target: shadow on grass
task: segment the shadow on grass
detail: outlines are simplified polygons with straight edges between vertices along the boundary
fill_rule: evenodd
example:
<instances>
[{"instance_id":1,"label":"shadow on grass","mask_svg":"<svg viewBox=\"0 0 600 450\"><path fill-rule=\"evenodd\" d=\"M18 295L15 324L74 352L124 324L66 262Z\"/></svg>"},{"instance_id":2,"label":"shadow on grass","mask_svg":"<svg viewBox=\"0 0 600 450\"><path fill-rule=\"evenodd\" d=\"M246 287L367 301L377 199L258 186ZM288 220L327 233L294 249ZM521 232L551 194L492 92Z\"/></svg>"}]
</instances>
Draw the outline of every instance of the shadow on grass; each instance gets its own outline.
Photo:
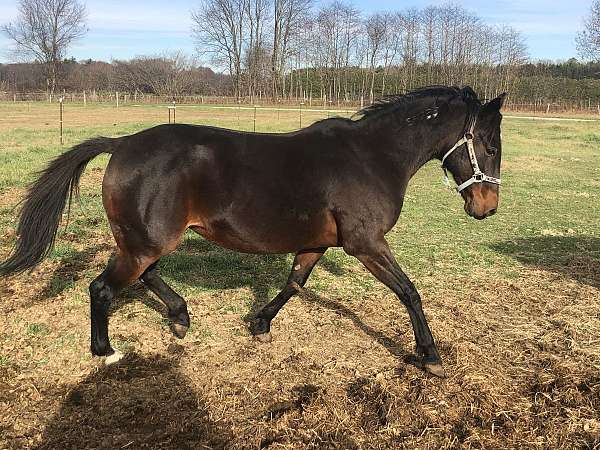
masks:
<instances>
[{"instance_id":1,"label":"shadow on grass","mask_svg":"<svg viewBox=\"0 0 600 450\"><path fill-rule=\"evenodd\" d=\"M284 287L291 269L292 259L289 255L258 255L239 253L225 249L202 239L194 238L185 240L175 252L163 258L159 264L161 272L165 277L178 283L202 289L218 290L227 289L249 288L252 292L253 298L249 304L250 310L247 319L251 317L278 292ZM326 255L320 261L318 265L334 275L342 275L346 272L338 263L330 259Z\"/></svg>"},{"instance_id":2,"label":"shadow on grass","mask_svg":"<svg viewBox=\"0 0 600 450\"><path fill-rule=\"evenodd\" d=\"M512 257L524 265L555 272L569 277L579 282L587 284L593 287L600 288L600 239L592 236L537 236L528 238L522 238L495 243L490 246L493 250Z\"/></svg>"},{"instance_id":3,"label":"shadow on grass","mask_svg":"<svg viewBox=\"0 0 600 450\"><path fill-rule=\"evenodd\" d=\"M378 342L393 356L403 359L405 363L415 364L413 356L407 352L394 340L382 332L375 329L364 323L356 313L344 305L333 300L321 296L310 290L307 289L302 291L301 297L307 301L334 312L351 320L353 324L367 335Z\"/></svg>"},{"instance_id":4,"label":"shadow on grass","mask_svg":"<svg viewBox=\"0 0 600 450\"><path fill-rule=\"evenodd\" d=\"M291 259L284 255L255 255L238 253L224 249L207 241L198 239L188 239L180 246L179 250L161 260L161 272L175 282L211 289L232 289L248 287L252 290L254 297L252 307L245 320L249 320L266 302L270 301L270 291L277 292L284 286L291 268ZM394 356L402 359L405 363L419 366L414 356L408 352L392 338L364 323L356 313L339 302L323 297L308 289L304 289L301 294L302 299L334 312L349 319L368 336L378 342ZM338 276L345 275L345 269L325 254L318 264L330 273Z\"/></svg>"},{"instance_id":5,"label":"shadow on grass","mask_svg":"<svg viewBox=\"0 0 600 450\"><path fill-rule=\"evenodd\" d=\"M61 407L55 416L51 418L44 431L38 449L128 448L158 448L171 449L194 448L224 448L233 438L232 432L221 422L211 421L207 406L191 386L190 382L178 369L175 361L159 356L146 357L130 354L117 364L100 368L68 391Z\"/></svg>"},{"instance_id":6,"label":"shadow on grass","mask_svg":"<svg viewBox=\"0 0 600 450\"><path fill-rule=\"evenodd\" d=\"M45 300L58 295L68 288L73 286L77 281L85 276L85 272L89 267L98 252L112 250L111 246L107 244L98 244L80 251L76 251L66 256L61 258L59 266L55 268L50 279L37 300Z\"/></svg>"}]
</instances>

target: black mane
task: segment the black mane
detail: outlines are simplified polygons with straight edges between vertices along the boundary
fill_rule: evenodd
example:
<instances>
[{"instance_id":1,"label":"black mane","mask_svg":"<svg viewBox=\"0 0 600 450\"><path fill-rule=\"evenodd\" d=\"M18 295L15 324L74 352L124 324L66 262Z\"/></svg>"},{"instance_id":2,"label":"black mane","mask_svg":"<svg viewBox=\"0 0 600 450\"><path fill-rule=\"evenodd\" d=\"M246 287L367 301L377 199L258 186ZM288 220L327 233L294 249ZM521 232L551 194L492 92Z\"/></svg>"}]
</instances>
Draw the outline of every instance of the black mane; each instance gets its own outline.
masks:
<instances>
[{"instance_id":1,"label":"black mane","mask_svg":"<svg viewBox=\"0 0 600 450\"><path fill-rule=\"evenodd\" d=\"M404 94L388 95L376 100L374 103L354 113L360 120L370 118L381 114L393 112L406 113L412 113L414 110L415 102L419 100L443 98L447 100L458 97L462 98L467 103L480 106L481 102L472 88L468 86L463 88L442 86L426 86L428 87L419 88Z\"/></svg>"}]
</instances>

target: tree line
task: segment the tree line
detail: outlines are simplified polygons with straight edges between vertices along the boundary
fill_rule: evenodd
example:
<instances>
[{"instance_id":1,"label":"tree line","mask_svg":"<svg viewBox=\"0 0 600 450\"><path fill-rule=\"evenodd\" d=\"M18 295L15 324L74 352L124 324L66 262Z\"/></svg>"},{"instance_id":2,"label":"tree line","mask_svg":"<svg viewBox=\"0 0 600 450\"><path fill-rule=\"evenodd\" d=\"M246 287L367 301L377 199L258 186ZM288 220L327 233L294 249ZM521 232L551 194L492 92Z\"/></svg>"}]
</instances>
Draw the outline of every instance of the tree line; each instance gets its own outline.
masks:
<instances>
[{"instance_id":1,"label":"tree line","mask_svg":"<svg viewBox=\"0 0 600 450\"><path fill-rule=\"evenodd\" d=\"M211 96L235 96L231 76L215 72L211 69L197 65L194 61L179 55L164 55L155 57L139 57L128 61L118 60L113 62L64 60L60 66L59 77L59 90L69 92L124 92L155 95L176 100L184 96L196 95ZM600 63L584 62L571 59L564 62L548 62L526 63L519 67L514 82L509 89L511 101L515 103L575 102L582 101L597 105L600 101ZM46 90L46 71L43 64L35 63L0 64L0 93L39 92ZM316 69L301 69L292 71L286 76L293 81L298 80L293 91L287 91L288 99L307 100L312 96L314 103L336 101L321 98L320 75ZM389 69L385 79L381 72L384 68L378 67L375 72L373 88L374 96L389 93L403 92L402 72ZM364 79L371 80L372 72L367 68L352 67L346 70L345 76L351 85L360 86ZM415 85L426 85L431 67L421 64L415 67L413 74ZM350 101L360 103L355 95Z\"/></svg>"},{"instance_id":2,"label":"tree line","mask_svg":"<svg viewBox=\"0 0 600 450\"><path fill-rule=\"evenodd\" d=\"M197 54L192 57L179 53L138 57L128 60L102 61L63 59L68 45L84 33L85 9L77 0L19 0L21 21L3 26L5 34L26 45L14 48L35 58L36 63L0 65L0 91L10 92L46 90L51 97L55 88L70 91L115 91L158 95L175 99L185 95L224 95L252 101L258 98L306 100L327 103L353 102L368 103L382 95L405 92L420 86L436 84L455 85L471 85L482 97L490 98L504 91L509 91L514 102L577 100L600 101L600 64L572 59L565 62L529 62L525 40L519 32L508 26L491 26L473 13L453 4L365 14L343 0L335 0L317 7L309 0L203 0L191 14L193 36L197 45ZM589 32L579 35L578 43L593 41ZM210 64L215 70L202 66L199 62Z\"/></svg>"},{"instance_id":3,"label":"tree line","mask_svg":"<svg viewBox=\"0 0 600 450\"><path fill-rule=\"evenodd\" d=\"M371 102L374 97L393 92L402 92L426 84L469 84L490 96L501 90L511 90L520 67L527 59L526 45L520 33L508 26L496 27L485 24L479 17L459 6L449 5L375 13L366 16L349 3L339 0L314 8L309 0L204 0L198 10L193 13L194 33L200 53L208 56L212 64L224 68L231 77L233 94L237 96L307 97L316 96L334 101L364 99Z\"/></svg>"}]
</instances>

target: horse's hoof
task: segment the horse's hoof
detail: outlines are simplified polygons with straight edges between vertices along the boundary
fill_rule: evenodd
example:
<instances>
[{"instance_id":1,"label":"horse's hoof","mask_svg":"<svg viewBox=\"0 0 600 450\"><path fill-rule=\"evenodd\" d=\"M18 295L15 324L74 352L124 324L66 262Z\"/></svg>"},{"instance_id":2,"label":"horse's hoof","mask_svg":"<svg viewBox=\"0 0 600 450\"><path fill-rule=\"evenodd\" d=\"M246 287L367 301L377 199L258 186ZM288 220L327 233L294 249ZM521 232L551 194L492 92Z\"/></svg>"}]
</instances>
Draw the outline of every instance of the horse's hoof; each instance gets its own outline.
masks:
<instances>
[{"instance_id":1,"label":"horse's hoof","mask_svg":"<svg viewBox=\"0 0 600 450\"><path fill-rule=\"evenodd\" d=\"M442 366L440 363L425 363L424 365L424 369L428 372L438 377L442 378L446 378L448 376L447 375Z\"/></svg>"},{"instance_id":2,"label":"horse's hoof","mask_svg":"<svg viewBox=\"0 0 600 450\"><path fill-rule=\"evenodd\" d=\"M172 323L171 325L171 329L173 333L177 338L182 339L184 338L187 332L189 327L181 324L176 323Z\"/></svg>"},{"instance_id":3,"label":"horse's hoof","mask_svg":"<svg viewBox=\"0 0 600 450\"><path fill-rule=\"evenodd\" d=\"M272 337L270 332L268 332L264 333L255 335L254 336L255 339L262 343L268 343L272 341Z\"/></svg>"},{"instance_id":4,"label":"horse's hoof","mask_svg":"<svg viewBox=\"0 0 600 450\"><path fill-rule=\"evenodd\" d=\"M114 364L120 361L124 356L125 355L118 350L114 350L114 353L106 357L104 362L106 366Z\"/></svg>"}]
</instances>

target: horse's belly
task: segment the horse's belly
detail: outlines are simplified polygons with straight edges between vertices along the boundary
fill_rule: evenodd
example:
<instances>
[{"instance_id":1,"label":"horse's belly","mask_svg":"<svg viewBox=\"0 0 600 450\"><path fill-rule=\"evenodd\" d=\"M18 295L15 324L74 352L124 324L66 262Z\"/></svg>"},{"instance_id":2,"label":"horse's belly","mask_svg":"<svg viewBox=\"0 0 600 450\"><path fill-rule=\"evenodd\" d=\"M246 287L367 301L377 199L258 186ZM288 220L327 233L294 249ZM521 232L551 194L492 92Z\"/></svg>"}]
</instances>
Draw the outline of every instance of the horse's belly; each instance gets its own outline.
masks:
<instances>
[{"instance_id":1,"label":"horse's belly","mask_svg":"<svg viewBox=\"0 0 600 450\"><path fill-rule=\"evenodd\" d=\"M255 217L251 218L224 218L209 220L198 220L196 224L191 224L190 228L208 240L229 249L246 253L269 254L293 253L308 248L330 247L339 246L337 226L333 215L326 210L312 216L306 217L281 217L259 220Z\"/></svg>"}]
</instances>

